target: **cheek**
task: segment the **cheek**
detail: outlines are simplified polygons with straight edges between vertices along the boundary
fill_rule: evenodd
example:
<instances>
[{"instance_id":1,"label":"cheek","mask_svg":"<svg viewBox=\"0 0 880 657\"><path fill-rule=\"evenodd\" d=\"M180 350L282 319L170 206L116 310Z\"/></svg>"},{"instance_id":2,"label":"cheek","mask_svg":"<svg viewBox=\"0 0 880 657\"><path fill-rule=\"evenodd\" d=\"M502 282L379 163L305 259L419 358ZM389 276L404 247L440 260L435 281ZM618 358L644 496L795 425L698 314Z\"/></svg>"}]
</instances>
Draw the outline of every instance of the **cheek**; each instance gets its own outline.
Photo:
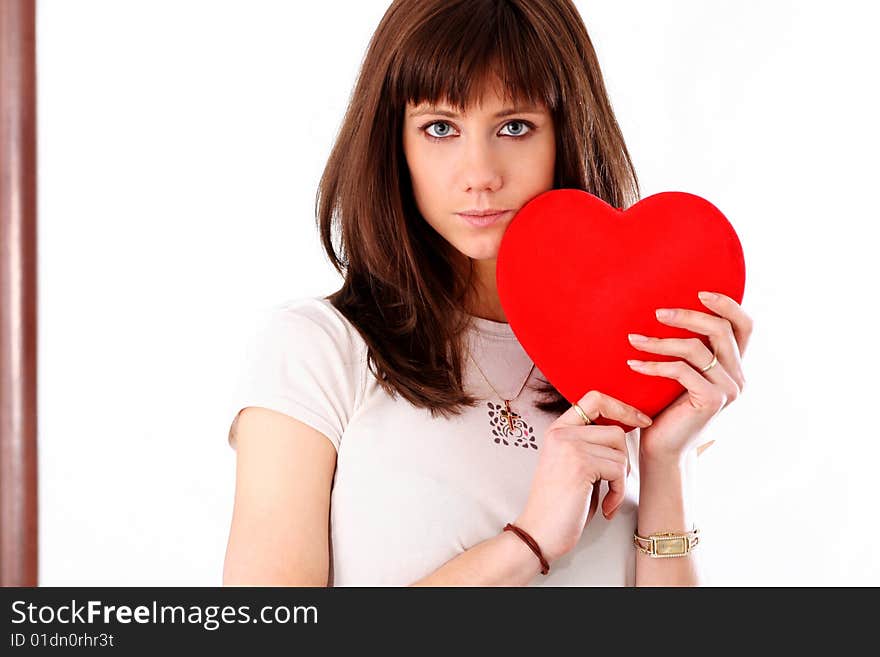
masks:
<instances>
[{"instance_id":1,"label":"cheek","mask_svg":"<svg viewBox=\"0 0 880 657\"><path fill-rule=\"evenodd\" d=\"M407 159L414 199L422 215L428 220L442 206L448 195L444 192L443 169L442 163L435 157L431 157L424 149L414 148L410 149Z\"/></svg>"},{"instance_id":2,"label":"cheek","mask_svg":"<svg viewBox=\"0 0 880 657\"><path fill-rule=\"evenodd\" d=\"M416 198L429 203L441 201L448 198L448 182L446 178L449 170L446 164L435 156L430 156L424 153L415 154L410 165L410 172L414 193Z\"/></svg>"},{"instance_id":3,"label":"cheek","mask_svg":"<svg viewBox=\"0 0 880 657\"><path fill-rule=\"evenodd\" d=\"M436 180L438 172L437 162L428 157L423 157L417 156L413 161L413 165L411 168L411 172L414 178L414 182L419 186L426 187L432 179Z\"/></svg>"},{"instance_id":4,"label":"cheek","mask_svg":"<svg viewBox=\"0 0 880 657\"><path fill-rule=\"evenodd\" d=\"M551 187L553 182L555 169L556 152L555 143L555 135L544 144L541 153L539 167L543 174L542 179L544 186Z\"/></svg>"},{"instance_id":5,"label":"cheek","mask_svg":"<svg viewBox=\"0 0 880 657\"><path fill-rule=\"evenodd\" d=\"M415 186L420 186L426 184L438 168L436 159L429 156L428 149L424 148L424 144L420 144L413 140L405 148L406 158L411 177Z\"/></svg>"},{"instance_id":6,"label":"cheek","mask_svg":"<svg viewBox=\"0 0 880 657\"><path fill-rule=\"evenodd\" d=\"M555 149L552 144L550 146L544 145L538 145L525 157L517 158L517 166L514 173L518 185L527 187L530 192L543 191L552 187L555 167Z\"/></svg>"}]
</instances>

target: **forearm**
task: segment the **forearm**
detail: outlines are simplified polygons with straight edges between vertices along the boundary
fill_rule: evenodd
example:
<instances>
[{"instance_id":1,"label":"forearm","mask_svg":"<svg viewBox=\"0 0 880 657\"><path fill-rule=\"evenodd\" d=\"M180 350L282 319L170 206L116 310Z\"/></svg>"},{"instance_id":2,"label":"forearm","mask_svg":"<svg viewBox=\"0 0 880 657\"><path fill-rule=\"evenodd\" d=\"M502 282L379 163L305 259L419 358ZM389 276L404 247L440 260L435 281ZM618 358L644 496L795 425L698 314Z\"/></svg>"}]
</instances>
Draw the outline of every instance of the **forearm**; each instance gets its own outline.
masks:
<instances>
[{"instance_id":1,"label":"forearm","mask_svg":"<svg viewBox=\"0 0 880 657\"><path fill-rule=\"evenodd\" d=\"M427 576L415 582L410 586L525 586L541 571L541 564L534 552L512 531L503 531L497 535L480 543L461 553Z\"/></svg>"},{"instance_id":2,"label":"forearm","mask_svg":"<svg viewBox=\"0 0 880 657\"><path fill-rule=\"evenodd\" d=\"M696 462L697 454L693 451L680 462L672 463L655 462L640 457L640 488L638 514L638 532L640 536L647 536L652 533L667 531L687 531L693 528L693 511ZM683 557L663 558L649 557L636 549L636 586L699 586L701 582L698 563L699 545L693 551Z\"/></svg>"}]
</instances>

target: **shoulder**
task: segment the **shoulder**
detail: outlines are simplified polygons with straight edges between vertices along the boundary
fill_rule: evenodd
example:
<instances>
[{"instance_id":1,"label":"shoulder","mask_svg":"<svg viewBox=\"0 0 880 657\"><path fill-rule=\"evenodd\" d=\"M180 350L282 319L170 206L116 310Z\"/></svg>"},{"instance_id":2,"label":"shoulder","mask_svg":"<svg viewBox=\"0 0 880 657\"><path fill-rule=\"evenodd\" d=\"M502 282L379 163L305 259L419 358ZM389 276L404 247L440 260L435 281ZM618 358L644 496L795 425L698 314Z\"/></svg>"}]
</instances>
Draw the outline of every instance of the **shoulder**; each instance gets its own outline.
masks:
<instances>
[{"instance_id":1,"label":"shoulder","mask_svg":"<svg viewBox=\"0 0 880 657\"><path fill-rule=\"evenodd\" d=\"M298 347L327 348L335 348L347 354L360 354L365 348L365 343L356 329L349 320L324 297L302 297L283 301L269 307L262 325L264 334L281 341L295 343Z\"/></svg>"},{"instance_id":2,"label":"shoulder","mask_svg":"<svg viewBox=\"0 0 880 657\"><path fill-rule=\"evenodd\" d=\"M270 310L281 315L307 317L318 323L325 323L329 325L346 326L351 325L348 321L332 304L326 297L301 297L286 300L271 306Z\"/></svg>"},{"instance_id":3,"label":"shoulder","mask_svg":"<svg viewBox=\"0 0 880 657\"><path fill-rule=\"evenodd\" d=\"M364 387L367 356L366 344L350 321L324 297L305 297L284 301L264 308L255 333L250 338L248 352L245 356L249 375L254 379L276 382L279 388L288 390L314 382L315 388L325 393L332 391L347 399L352 398Z\"/></svg>"},{"instance_id":4,"label":"shoulder","mask_svg":"<svg viewBox=\"0 0 880 657\"><path fill-rule=\"evenodd\" d=\"M348 422L363 400L366 377L366 347L353 325L324 297L308 297L288 300L261 309L255 333L248 339L246 351L233 392L232 408L235 419L241 409L250 406L258 406L282 412L311 426L327 436L338 448Z\"/></svg>"}]
</instances>

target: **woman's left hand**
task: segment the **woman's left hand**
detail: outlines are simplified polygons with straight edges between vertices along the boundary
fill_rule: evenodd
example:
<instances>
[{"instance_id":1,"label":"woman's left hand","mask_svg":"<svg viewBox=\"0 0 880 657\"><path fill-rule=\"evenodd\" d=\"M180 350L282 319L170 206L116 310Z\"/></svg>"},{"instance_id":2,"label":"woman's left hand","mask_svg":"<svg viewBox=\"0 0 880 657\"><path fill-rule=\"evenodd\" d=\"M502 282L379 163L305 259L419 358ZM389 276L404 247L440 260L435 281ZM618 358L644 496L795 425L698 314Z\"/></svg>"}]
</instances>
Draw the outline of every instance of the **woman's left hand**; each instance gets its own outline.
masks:
<instances>
[{"instance_id":1,"label":"woman's left hand","mask_svg":"<svg viewBox=\"0 0 880 657\"><path fill-rule=\"evenodd\" d=\"M670 316L662 316L661 309L657 310L657 318L661 323L686 329L709 337L712 351L698 338L682 339L649 337L642 341L630 334L630 343L640 351L679 357L684 360L665 362L653 362L627 361L633 370L646 375L673 378L686 388L685 392L654 418L651 426L640 429L640 450L645 457L676 463L695 446L701 431L716 414L737 398L743 389L745 381L741 359L752 332L752 320L732 298L718 293L714 298L701 292L699 296L703 305L716 314L710 314L687 309L671 309ZM713 361L713 350L718 360L717 364L704 372L699 371Z\"/></svg>"}]
</instances>

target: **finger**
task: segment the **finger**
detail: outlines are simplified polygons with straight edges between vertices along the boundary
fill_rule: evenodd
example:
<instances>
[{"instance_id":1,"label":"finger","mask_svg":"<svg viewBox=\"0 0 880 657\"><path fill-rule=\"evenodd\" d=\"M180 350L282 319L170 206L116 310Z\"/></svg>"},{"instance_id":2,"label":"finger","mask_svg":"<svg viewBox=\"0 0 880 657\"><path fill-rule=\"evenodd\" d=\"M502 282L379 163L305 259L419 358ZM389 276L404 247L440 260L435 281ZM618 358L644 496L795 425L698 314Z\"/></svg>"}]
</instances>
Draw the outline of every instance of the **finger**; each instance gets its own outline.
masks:
<instances>
[{"instance_id":1,"label":"finger","mask_svg":"<svg viewBox=\"0 0 880 657\"><path fill-rule=\"evenodd\" d=\"M645 362L633 360L627 361L631 368L640 373L652 376L660 376L677 380L688 391L691 404L696 408L705 408L716 412L722 408L726 401L725 394L721 389L695 370L687 363L681 360L668 362Z\"/></svg>"},{"instance_id":2,"label":"finger","mask_svg":"<svg viewBox=\"0 0 880 657\"><path fill-rule=\"evenodd\" d=\"M585 523L584 527L589 523L595 513L598 506L599 496L599 484L593 484L592 488L589 511Z\"/></svg>"},{"instance_id":3,"label":"finger","mask_svg":"<svg viewBox=\"0 0 880 657\"><path fill-rule=\"evenodd\" d=\"M612 448L624 455L627 468L626 475L628 477L631 471L631 466L628 449L626 435L620 432L617 427L607 427L611 431L605 432L599 430L606 428L599 426L590 427L580 430L574 426L571 430L579 431L577 438L593 444L601 444Z\"/></svg>"},{"instance_id":4,"label":"finger","mask_svg":"<svg viewBox=\"0 0 880 657\"><path fill-rule=\"evenodd\" d=\"M595 425L583 426L565 426L556 428L555 432L559 435L565 438L578 441L584 444L592 444L601 445L615 449L625 453L627 451L626 444L626 435L620 427L612 426Z\"/></svg>"},{"instance_id":5,"label":"finger","mask_svg":"<svg viewBox=\"0 0 880 657\"><path fill-rule=\"evenodd\" d=\"M644 427L649 426L652 422L650 418L636 408L598 391L594 390L587 392L577 403L593 422L600 416L610 419L618 420L629 426L639 426ZM584 421L572 406L555 420L554 424L573 426L584 426Z\"/></svg>"},{"instance_id":6,"label":"finger","mask_svg":"<svg viewBox=\"0 0 880 657\"><path fill-rule=\"evenodd\" d=\"M578 427L565 426L557 427L554 431L561 437L571 440L575 440L585 444L600 445L614 449L625 457L627 468L627 477L631 471L631 465L629 457L626 434L618 427L613 426L591 425Z\"/></svg>"},{"instance_id":7,"label":"finger","mask_svg":"<svg viewBox=\"0 0 880 657\"><path fill-rule=\"evenodd\" d=\"M743 355L752 333L753 327L753 320L742 308L740 304L728 296L717 292L699 292L698 296L703 304L712 311L725 318L731 323L733 333L741 356Z\"/></svg>"},{"instance_id":8,"label":"finger","mask_svg":"<svg viewBox=\"0 0 880 657\"><path fill-rule=\"evenodd\" d=\"M609 458L601 455L608 453L602 450L601 446L590 446L594 448L592 464L600 475L593 483L592 497L597 498L602 478L609 482L609 487L602 504L604 516L609 519L625 498L626 475L622 467L624 463L614 454L609 454ZM591 498L591 509L595 500Z\"/></svg>"},{"instance_id":9,"label":"finger","mask_svg":"<svg viewBox=\"0 0 880 657\"><path fill-rule=\"evenodd\" d=\"M728 398L728 403L736 398L741 391L741 387L736 382L729 373L721 357L717 365L704 372L701 370L713 361L714 355L699 338L660 338L641 336L637 334L629 334L631 344L640 351L665 355L680 357L690 364L707 379L723 389Z\"/></svg>"},{"instance_id":10,"label":"finger","mask_svg":"<svg viewBox=\"0 0 880 657\"><path fill-rule=\"evenodd\" d=\"M708 370L704 372L699 372L705 366L697 367L698 372L722 391L725 397L724 408L733 401L737 399L742 390L741 385L735 381L719 359L719 363Z\"/></svg>"},{"instance_id":11,"label":"finger","mask_svg":"<svg viewBox=\"0 0 880 657\"><path fill-rule=\"evenodd\" d=\"M625 498L625 481L620 478L615 480L609 480L609 490L603 501L603 512L607 520L612 520Z\"/></svg>"},{"instance_id":12,"label":"finger","mask_svg":"<svg viewBox=\"0 0 880 657\"><path fill-rule=\"evenodd\" d=\"M627 458L626 452L619 450L621 449L590 443L583 443L583 452L587 454L597 462L597 475L606 479L615 476L616 470L610 472L608 469L612 464L615 468L626 464Z\"/></svg>"},{"instance_id":13,"label":"finger","mask_svg":"<svg viewBox=\"0 0 880 657\"><path fill-rule=\"evenodd\" d=\"M731 322L725 318L709 315L699 311L677 308L671 309L657 309L657 320L668 325L683 328L708 337L714 352L742 390L744 383L740 351L735 338ZM672 314L660 317L660 310L667 311Z\"/></svg>"}]
</instances>

